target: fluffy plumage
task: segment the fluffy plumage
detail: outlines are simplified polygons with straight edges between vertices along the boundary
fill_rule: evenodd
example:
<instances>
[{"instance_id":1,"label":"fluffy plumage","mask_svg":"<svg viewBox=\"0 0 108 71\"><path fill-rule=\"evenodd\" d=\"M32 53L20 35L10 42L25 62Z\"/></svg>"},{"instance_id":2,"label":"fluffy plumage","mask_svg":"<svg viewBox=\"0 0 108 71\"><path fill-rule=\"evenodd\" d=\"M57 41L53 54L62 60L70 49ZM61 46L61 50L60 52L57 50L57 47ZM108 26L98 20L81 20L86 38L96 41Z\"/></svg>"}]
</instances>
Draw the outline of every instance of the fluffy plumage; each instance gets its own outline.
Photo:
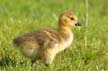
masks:
<instances>
[{"instance_id":1,"label":"fluffy plumage","mask_svg":"<svg viewBox=\"0 0 108 71\"><path fill-rule=\"evenodd\" d=\"M39 60L44 63L46 64L50 64L52 63L54 58L55 58L56 54L70 46L73 40L73 34L70 28L71 26L80 25L75 14L71 11L66 11L62 13L59 18L58 29L41 29L33 32L27 33L18 37L13 40L14 45L19 48L19 49L23 55L31 59L32 61L33 64L36 60Z\"/></svg>"}]
</instances>

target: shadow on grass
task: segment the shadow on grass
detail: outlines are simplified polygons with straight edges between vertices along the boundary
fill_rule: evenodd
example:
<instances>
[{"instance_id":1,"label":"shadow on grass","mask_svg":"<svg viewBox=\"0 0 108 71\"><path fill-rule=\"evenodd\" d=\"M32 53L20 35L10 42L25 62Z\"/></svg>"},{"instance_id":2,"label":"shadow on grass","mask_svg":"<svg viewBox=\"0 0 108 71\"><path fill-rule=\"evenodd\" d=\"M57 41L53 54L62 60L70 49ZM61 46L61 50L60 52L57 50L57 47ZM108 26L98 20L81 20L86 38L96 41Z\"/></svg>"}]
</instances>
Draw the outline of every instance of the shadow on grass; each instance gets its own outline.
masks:
<instances>
[{"instance_id":1,"label":"shadow on grass","mask_svg":"<svg viewBox=\"0 0 108 71\"><path fill-rule=\"evenodd\" d=\"M5 67L9 65L10 65L14 66L16 63L16 61L12 59L7 55L8 56L3 56L1 60L0 61L0 67Z\"/></svg>"},{"instance_id":2,"label":"shadow on grass","mask_svg":"<svg viewBox=\"0 0 108 71\"><path fill-rule=\"evenodd\" d=\"M15 62L15 59L10 58L9 55L6 55L5 57L4 55L0 61L0 66L1 68L5 68L9 66L16 67L17 63L18 64L16 60Z\"/></svg>"}]
</instances>

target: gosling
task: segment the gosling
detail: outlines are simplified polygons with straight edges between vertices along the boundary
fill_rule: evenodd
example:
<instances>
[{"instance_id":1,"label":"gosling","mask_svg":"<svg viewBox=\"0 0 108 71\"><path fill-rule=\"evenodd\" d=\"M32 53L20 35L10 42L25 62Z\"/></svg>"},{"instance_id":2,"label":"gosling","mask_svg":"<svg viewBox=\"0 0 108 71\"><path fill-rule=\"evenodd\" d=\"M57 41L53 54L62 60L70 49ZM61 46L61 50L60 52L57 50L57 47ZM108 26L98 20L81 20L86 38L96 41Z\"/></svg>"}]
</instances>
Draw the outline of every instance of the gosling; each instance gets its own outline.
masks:
<instances>
[{"instance_id":1,"label":"gosling","mask_svg":"<svg viewBox=\"0 0 108 71\"><path fill-rule=\"evenodd\" d=\"M18 37L13 40L13 44L18 48L19 48L20 52L26 57L31 59L32 65L38 60L46 65L48 65L52 63L56 55L57 54L70 46L73 40L73 34L70 28L70 27L74 26L78 26L82 25L78 22L77 16L71 11L65 11L60 15L58 23L58 29L42 29L32 32L24 34L23 35Z\"/></svg>"}]
</instances>

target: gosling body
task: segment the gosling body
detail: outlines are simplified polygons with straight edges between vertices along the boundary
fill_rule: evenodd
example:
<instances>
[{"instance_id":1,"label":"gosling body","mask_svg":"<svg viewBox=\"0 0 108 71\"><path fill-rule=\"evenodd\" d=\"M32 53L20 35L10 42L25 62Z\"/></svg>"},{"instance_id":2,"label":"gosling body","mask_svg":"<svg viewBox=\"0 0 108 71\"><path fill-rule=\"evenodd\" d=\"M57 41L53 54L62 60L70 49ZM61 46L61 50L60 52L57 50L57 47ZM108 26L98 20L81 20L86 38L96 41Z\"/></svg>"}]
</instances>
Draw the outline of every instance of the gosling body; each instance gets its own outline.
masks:
<instances>
[{"instance_id":1,"label":"gosling body","mask_svg":"<svg viewBox=\"0 0 108 71\"><path fill-rule=\"evenodd\" d=\"M33 64L34 63L35 63L36 60L39 60L45 64L51 64L53 61L56 55L57 54L67 48L72 44L73 38L73 34L70 28L71 26L75 26L75 25L79 26L80 25L75 14L71 11L66 11L62 13L59 18L58 29L41 29L33 32L27 33L18 37L13 40L14 45L19 48L19 49L24 56L30 58Z\"/></svg>"}]
</instances>

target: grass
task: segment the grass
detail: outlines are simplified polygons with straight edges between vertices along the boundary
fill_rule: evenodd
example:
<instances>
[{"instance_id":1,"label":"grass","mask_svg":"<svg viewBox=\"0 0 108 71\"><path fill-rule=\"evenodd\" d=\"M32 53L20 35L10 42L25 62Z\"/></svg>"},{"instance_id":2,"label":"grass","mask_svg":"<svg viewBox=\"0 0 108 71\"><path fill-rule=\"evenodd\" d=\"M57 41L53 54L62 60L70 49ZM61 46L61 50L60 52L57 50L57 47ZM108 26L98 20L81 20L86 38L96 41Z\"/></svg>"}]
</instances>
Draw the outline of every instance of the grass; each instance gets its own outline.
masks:
<instances>
[{"instance_id":1,"label":"grass","mask_svg":"<svg viewBox=\"0 0 108 71\"><path fill-rule=\"evenodd\" d=\"M107 0L93 0L95 1L89 0L89 23L87 29L85 26L85 1L83 0L44 0L0 0L0 71L108 71L108 17L108 9ZM44 65L40 64L35 67L31 67L30 64L30 60L22 56L21 55L18 50L13 47L12 43L12 39L19 35L24 34L22 33L28 32L39 29L40 28L45 28L49 27L52 28L56 28L57 23L59 14L64 10L68 10L66 9L70 9L75 11L78 17L82 24L82 26L80 27L73 27L72 29L74 33L74 41L72 45L72 46L59 54L57 56L55 59L53 65L52 63L50 67L45 67Z\"/></svg>"}]
</instances>

